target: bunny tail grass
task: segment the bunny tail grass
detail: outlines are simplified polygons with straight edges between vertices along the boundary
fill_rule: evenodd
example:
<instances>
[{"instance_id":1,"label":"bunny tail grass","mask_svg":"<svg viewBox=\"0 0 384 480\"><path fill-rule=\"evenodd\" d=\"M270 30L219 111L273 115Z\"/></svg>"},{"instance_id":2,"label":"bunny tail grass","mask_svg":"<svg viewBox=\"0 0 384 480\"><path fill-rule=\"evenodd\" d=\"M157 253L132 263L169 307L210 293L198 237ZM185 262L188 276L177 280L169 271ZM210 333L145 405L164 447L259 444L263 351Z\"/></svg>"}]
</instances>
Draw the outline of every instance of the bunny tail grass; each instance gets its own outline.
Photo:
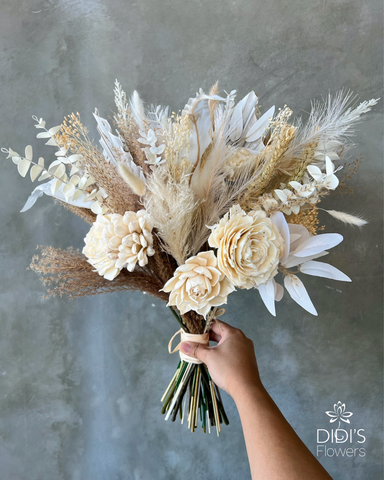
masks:
<instances>
[{"instance_id":1,"label":"bunny tail grass","mask_svg":"<svg viewBox=\"0 0 384 480\"><path fill-rule=\"evenodd\" d=\"M344 223L356 226L361 227L369 223L368 222L368 221L359 216L357 216L343 212L332 210L321 209L328 213L335 218Z\"/></svg>"},{"instance_id":2,"label":"bunny tail grass","mask_svg":"<svg viewBox=\"0 0 384 480\"><path fill-rule=\"evenodd\" d=\"M144 182L137 176L133 173L131 171L127 166L122 163L117 163L117 167L119 174L136 195L141 196L145 193L146 188Z\"/></svg>"}]
</instances>

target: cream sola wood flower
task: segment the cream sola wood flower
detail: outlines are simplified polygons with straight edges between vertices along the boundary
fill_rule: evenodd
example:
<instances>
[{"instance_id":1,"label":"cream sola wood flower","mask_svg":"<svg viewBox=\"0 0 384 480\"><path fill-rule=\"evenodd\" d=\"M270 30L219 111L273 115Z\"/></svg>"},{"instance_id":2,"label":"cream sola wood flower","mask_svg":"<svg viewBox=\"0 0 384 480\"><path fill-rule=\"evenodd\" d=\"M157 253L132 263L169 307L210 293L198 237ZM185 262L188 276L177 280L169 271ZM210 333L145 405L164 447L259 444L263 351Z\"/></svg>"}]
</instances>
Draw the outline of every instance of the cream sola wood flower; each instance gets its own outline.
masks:
<instances>
[{"instance_id":1,"label":"cream sola wood flower","mask_svg":"<svg viewBox=\"0 0 384 480\"><path fill-rule=\"evenodd\" d=\"M117 214L98 215L96 220L85 238L85 246L82 253L87 256L89 263L94 266L100 275L109 280L113 280L120 272L122 268L126 267L128 271L133 271L137 263L142 267L148 263L148 257L154 255L152 231L153 226L149 216L145 210L141 210L137 212L126 212L124 216Z\"/></svg>"},{"instance_id":2,"label":"cream sola wood flower","mask_svg":"<svg viewBox=\"0 0 384 480\"><path fill-rule=\"evenodd\" d=\"M213 307L227 303L227 296L236 289L230 281L217 267L217 259L212 251L201 252L187 260L184 265L179 266L174 273L174 276L163 286L163 291L170 292L168 306L177 306L181 314L193 310L205 317Z\"/></svg>"},{"instance_id":3,"label":"cream sola wood flower","mask_svg":"<svg viewBox=\"0 0 384 480\"><path fill-rule=\"evenodd\" d=\"M210 246L217 249L218 267L237 287L249 289L265 283L276 275L279 261L283 253L284 241L278 229L263 211L252 211L248 213L244 212L239 205L235 205L230 210L212 229L208 242Z\"/></svg>"},{"instance_id":4,"label":"cream sola wood flower","mask_svg":"<svg viewBox=\"0 0 384 480\"><path fill-rule=\"evenodd\" d=\"M284 274L284 285L291 298L311 314L316 315L318 314L302 282L297 275L289 271L289 269L295 267L302 273L310 275L328 278L340 281L352 281L349 277L333 266L326 263L315 261L318 258L328 254L327 249L333 248L340 243L343 239L342 235L335 233L328 233L311 236L308 231L304 226L296 224L288 224L282 212L276 212L269 217L279 230L284 240L284 253L280 260L280 267ZM275 300L278 301L282 298L284 291L283 287L272 278L264 284L259 285L258 289L262 299L271 314L275 315Z\"/></svg>"}]
</instances>

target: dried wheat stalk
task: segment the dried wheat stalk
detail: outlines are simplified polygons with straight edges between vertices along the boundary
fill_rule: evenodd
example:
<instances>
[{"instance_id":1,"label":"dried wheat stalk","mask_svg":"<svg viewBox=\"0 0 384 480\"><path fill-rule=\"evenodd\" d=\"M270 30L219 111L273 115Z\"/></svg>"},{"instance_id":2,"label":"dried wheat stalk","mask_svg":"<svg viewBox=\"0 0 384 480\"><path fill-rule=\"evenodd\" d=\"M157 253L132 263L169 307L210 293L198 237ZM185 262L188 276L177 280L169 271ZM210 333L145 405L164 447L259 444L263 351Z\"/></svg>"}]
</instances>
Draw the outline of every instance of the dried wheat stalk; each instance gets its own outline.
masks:
<instances>
[{"instance_id":1,"label":"dried wheat stalk","mask_svg":"<svg viewBox=\"0 0 384 480\"><path fill-rule=\"evenodd\" d=\"M87 223L92 224L94 223L96 219L96 215L89 209L87 208L83 208L75 206L63 201L57 200L61 206L75 214L87 222Z\"/></svg>"},{"instance_id":2,"label":"dried wheat stalk","mask_svg":"<svg viewBox=\"0 0 384 480\"><path fill-rule=\"evenodd\" d=\"M71 247L65 250L55 248L50 246L46 247L40 246L41 255L36 255L32 258L32 262L30 268L41 275L43 284L47 286L47 297L54 296L67 296L71 299L77 297L92 295L124 290L136 290L143 291L163 300L167 301L169 295L159 290L163 287L163 281L158 277L154 276L152 271L148 272L145 268L138 268L133 273L123 269L121 274L112 282L99 275L88 262L85 256L80 252Z\"/></svg>"}]
</instances>

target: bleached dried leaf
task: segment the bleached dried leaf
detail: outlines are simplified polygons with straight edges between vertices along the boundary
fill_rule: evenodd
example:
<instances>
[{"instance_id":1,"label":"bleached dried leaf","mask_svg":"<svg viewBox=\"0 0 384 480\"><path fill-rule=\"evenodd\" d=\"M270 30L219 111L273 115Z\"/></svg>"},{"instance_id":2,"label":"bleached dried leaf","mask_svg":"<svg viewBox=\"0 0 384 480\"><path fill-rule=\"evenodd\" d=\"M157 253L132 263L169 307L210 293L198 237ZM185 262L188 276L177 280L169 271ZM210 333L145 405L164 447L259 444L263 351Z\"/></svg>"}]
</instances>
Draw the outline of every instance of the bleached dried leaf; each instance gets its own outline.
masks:
<instances>
[{"instance_id":1,"label":"bleached dried leaf","mask_svg":"<svg viewBox=\"0 0 384 480\"><path fill-rule=\"evenodd\" d=\"M290 273L284 277L284 285L292 299L302 307L310 313L317 316L317 312L310 298L306 289L301 281L296 275Z\"/></svg>"},{"instance_id":2,"label":"bleached dried leaf","mask_svg":"<svg viewBox=\"0 0 384 480\"><path fill-rule=\"evenodd\" d=\"M321 234L311 237L299 244L295 251L291 252L295 257L301 257L299 258L315 255L322 252L326 250L334 247L342 242L343 236L339 234L335 233L324 233L326 234Z\"/></svg>"},{"instance_id":3,"label":"bleached dried leaf","mask_svg":"<svg viewBox=\"0 0 384 480\"><path fill-rule=\"evenodd\" d=\"M13 161L13 157L20 158L20 155L16 152L10 148L1 148L1 152L5 154L7 154L7 159L12 158Z\"/></svg>"},{"instance_id":4,"label":"bleached dried leaf","mask_svg":"<svg viewBox=\"0 0 384 480\"><path fill-rule=\"evenodd\" d=\"M231 141L235 141L239 139L242 133L243 129L243 124L242 105L240 101L236 106L233 112L231 117L230 126L231 128L229 137Z\"/></svg>"},{"instance_id":5,"label":"bleached dried leaf","mask_svg":"<svg viewBox=\"0 0 384 480\"><path fill-rule=\"evenodd\" d=\"M327 278L333 279L333 280L350 282L352 281L348 276L332 265L321 262L315 261L309 261L299 266L301 272L310 275Z\"/></svg>"},{"instance_id":6,"label":"bleached dried leaf","mask_svg":"<svg viewBox=\"0 0 384 480\"><path fill-rule=\"evenodd\" d=\"M45 145L54 146L58 146L57 142L56 141L52 136L48 141L48 142L45 143Z\"/></svg>"},{"instance_id":7,"label":"bleached dried leaf","mask_svg":"<svg viewBox=\"0 0 384 480\"><path fill-rule=\"evenodd\" d=\"M272 106L269 110L262 115L257 121L249 130L246 137L246 141L250 143L255 141L261 138L271 118L274 116L275 106Z\"/></svg>"},{"instance_id":8,"label":"bleached dried leaf","mask_svg":"<svg viewBox=\"0 0 384 480\"><path fill-rule=\"evenodd\" d=\"M80 177L77 175L73 175L70 180L71 183L76 186L79 182L80 181Z\"/></svg>"},{"instance_id":9,"label":"bleached dried leaf","mask_svg":"<svg viewBox=\"0 0 384 480\"><path fill-rule=\"evenodd\" d=\"M38 129L45 128L46 123L47 122L43 120L43 118L38 119L34 114L32 117L33 120L37 122L37 123L34 127Z\"/></svg>"},{"instance_id":10,"label":"bleached dried leaf","mask_svg":"<svg viewBox=\"0 0 384 480\"><path fill-rule=\"evenodd\" d=\"M91 209L91 211L97 215L102 213L102 207L98 201L96 201L92 204Z\"/></svg>"},{"instance_id":11,"label":"bleached dried leaf","mask_svg":"<svg viewBox=\"0 0 384 480\"><path fill-rule=\"evenodd\" d=\"M63 147L59 147L61 148L57 151L55 153L56 156L60 156L61 157L66 156L67 150L67 148Z\"/></svg>"},{"instance_id":12,"label":"bleached dried leaf","mask_svg":"<svg viewBox=\"0 0 384 480\"><path fill-rule=\"evenodd\" d=\"M81 158L81 156L77 154L73 154L68 157L69 162L73 164L74 163L80 160Z\"/></svg>"},{"instance_id":13,"label":"bleached dried leaf","mask_svg":"<svg viewBox=\"0 0 384 480\"><path fill-rule=\"evenodd\" d=\"M62 191L62 184L57 191L53 195L51 189L52 184L56 182L56 179L53 179L48 182L42 184L37 187L32 191L25 204L21 212L25 212L33 206L39 197L40 197L44 194L49 196L53 196L58 199L71 205L77 206L77 207L90 209L91 205L92 204L84 202L83 198L75 199L67 199L64 195ZM80 192L80 197L84 196L84 192Z\"/></svg>"},{"instance_id":14,"label":"bleached dried leaf","mask_svg":"<svg viewBox=\"0 0 384 480\"><path fill-rule=\"evenodd\" d=\"M25 177L30 167L31 163L29 160L25 159L21 159L17 166L19 174L23 177Z\"/></svg>"},{"instance_id":15,"label":"bleached dried leaf","mask_svg":"<svg viewBox=\"0 0 384 480\"><path fill-rule=\"evenodd\" d=\"M56 135L60 130L61 129L61 125L53 127L48 130L49 134L52 136Z\"/></svg>"},{"instance_id":16,"label":"bleached dried leaf","mask_svg":"<svg viewBox=\"0 0 384 480\"><path fill-rule=\"evenodd\" d=\"M75 192L76 188L75 185L69 182L63 187L62 191L64 195L67 199L71 197Z\"/></svg>"},{"instance_id":17,"label":"bleached dried leaf","mask_svg":"<svg viewBox=\"0 0 384 480\"><path fill-rule=\"evenodd\" d=\"M31 145L27 145L25 149L25 158L30 161L32 161L33 157L33 150Z\"/></svg>"},{"instance_id":18,"label":"bleached dried leaf","mask_svg":"<svg viewBox=\"0 0 384 480\"><path fill-rule=\"evenodd\" d=\"M79 189L84 189L85 187L86 181L87 183L88 177L85 175L82 176L80 180L78 186Z\"/></svg>"},{"instance_id":19,"label":"bleached dried leaf","mask_svg":"<svg viewBox=\"0 0 384 480\"><path fill-rule=\"evenodd\" d=\"M21 161L21 157L19 156L13 156L12 159L13 163L17 165L19 165L17 164Z\"/></svg>"},{"instance_id":20,"label":"bleached dried leaf","mask_svg":"<svg viewBox=\"0 0 384 480\"><path fill-rule=\"evenodd\" d=\"M80 170L79 169L76 165L72 165L70 172L70 176L74 175L76 173Z\"/></svg>"},{"instance_id":21,"label":"bleached dried leaf","mask_svg":"<svg viewBox=\"0 0 384 480\"><path fill-rule=\"evenodd\" d=\"M51 138L51 136L49 132L43 131L45 132L41 132L36 135L36 138Z\"/></svg>"},{"instance_id":22,"label":"bleached dried leaf","mask_svg":"<svg viewBox=\"0 0 384 480\"><path fill-rule=\"evenodd\" d=\"M85 197L84 201L87 202L92 200L95 199L97 193L97 189L93 189L91 193Z\"/></svg>"},{"instance_id":23,"label":"bleached dried leaf","mask_svg":"<svg viewBox=\"0 0 384 480\"><path fill-rule=\"evenodd\" d=\"M62 163L61 159L59 159L54 161L49 165L48 170L48 172L52 173L50 174L55 174L56 170L58 167L58 166L62 164Z\"/></svg>"},{"instance_id":24,"label":"bleached dried leaf","mask_svg":"<svg viewBox=\"0 0 384 480\"><path fill-rule=\"evenodd\" d=\"M105 190L101 187L99 187L99 192L103 199L107 198L108 196L108 195Z\"/></svg>"},{"instance_id":25,"label":"bleached dried leaf","mask_svg":"<svg viewBox=\"0 0 384 480\"><path fill-rule=\"evenodd\" d=\"M39 177L38 181L42 181L47 179L50 178L51 178L52 175L48 172L47 171L43 171L42 175Z\"/></svg>"},{"instance_id":26,"label":"bleached dried leaf","mask_svg":"<svg viewBox=\"0 0 384 480\"><path fill-rule=\"evenodd\" d=\"M74 201L81 197L82 196L84 192L83 191L78 189L79 190L76 190L73 196L73 199L72 200Z\"/></svg>"},{"instance_id":27,"label":"bleached dried leaf","mask_svg":"<svg viewBox=\"0 0 384 480\"><path fill-rule=\"evenodd\" d=\"M52 182L51 187L51 191L54 196L55 194L61 185L62 183L62 181L58 179L56 179Z\"/></svg>"},{"instance_id":28,"label":"bleached dried leaf","mask_svg":"<svg viewBox=\"0 0 384 480\"><path fill-rule=\"evenodd\" d=\"M84 189L88 187L89 186L93 185L95 182L95 178L93 176L89 176L86 181L84 187Z\"/></svg>"},{"instance_id":29,"label":"bleached dried leaf","mask_svg":"<svg viewBox=\"0 0 384 480\"><path fill-rule=\"evenodd\" d=\"M60 164L55 171L55 176L61 179L63 179L66 170L65 169L65 165L61 163Z\"/></svg>"},{"instance_id":30,"label":"bleached dried leaf","mask_svg":"<svg viewBox=\"0 0 384 480\"><path fill-rule=\"evenodd\" d=\"M262 300L269 311L273 316L276 316L275 303L275 286L274 281L275 280L271 279L266 283L258 286L258 290Z\"/></svg>"},{"instance_id":31,"label":"bleached dried leaf","mask_svg":"<svg viewBox=\"0 0 384 480\"><path fill-rule=\"evenodd\" d=\"M30 171L30 177L32 182L35 181L38 176L39 176L43 169L44 168L39 165L33 165Z\"/></svg>"}]
</instances>

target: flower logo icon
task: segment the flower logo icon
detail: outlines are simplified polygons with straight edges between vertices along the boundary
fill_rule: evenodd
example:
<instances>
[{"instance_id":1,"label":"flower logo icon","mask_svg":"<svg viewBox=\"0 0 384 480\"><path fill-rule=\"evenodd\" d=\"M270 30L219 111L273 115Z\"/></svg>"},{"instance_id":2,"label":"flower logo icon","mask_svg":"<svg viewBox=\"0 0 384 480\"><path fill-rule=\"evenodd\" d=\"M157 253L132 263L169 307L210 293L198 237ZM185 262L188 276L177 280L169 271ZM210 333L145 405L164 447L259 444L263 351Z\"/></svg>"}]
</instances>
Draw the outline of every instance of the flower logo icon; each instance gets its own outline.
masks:
<instances>
[{"instance_id":1,"label":"flower logo icon","mask_svg":"<svg viewBox=\"0 0 384 480\"><path fill-rule=\"evenodd\" d=\"M346 410L346 406L339 401L338 400L337 404L334 404L334 410L332 411L328 411L324 412L330 417L330 423L332 423L338 420L339 422L338 428L340 428L340 421L350 424L350 420L349 419L353 414L352 412L344 411Z\"/></svg>"}]
</instances>

